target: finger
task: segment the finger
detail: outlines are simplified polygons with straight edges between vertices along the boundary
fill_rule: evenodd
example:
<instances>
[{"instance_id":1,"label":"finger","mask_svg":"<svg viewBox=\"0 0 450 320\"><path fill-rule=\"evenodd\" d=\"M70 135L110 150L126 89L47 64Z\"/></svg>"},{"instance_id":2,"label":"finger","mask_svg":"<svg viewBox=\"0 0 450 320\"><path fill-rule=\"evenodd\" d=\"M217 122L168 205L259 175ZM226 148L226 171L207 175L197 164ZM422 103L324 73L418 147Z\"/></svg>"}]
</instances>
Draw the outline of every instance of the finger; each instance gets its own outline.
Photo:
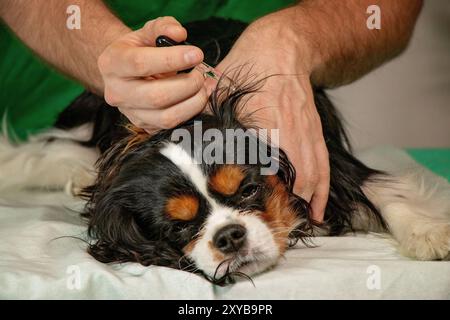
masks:
<instances>
[{"instance_id":1,"label":"finger","mask_svg":"<svg viewBox=\"0 0 450 320\"><path fill-rule=\"evenodd\" d=\"M207 102L206 90L203 88L198 93L188 99L177 104L165 110L150 110L134 109L132 112L132 117L139 120L135 124L139 127L146 129L149 132L153 132L155 128L162 129L169 129L174 127L183 122L188 120L203 110Z\"/></svg>"},{"instance_id":2,"label":"finger","mask_svg":"<svg viewBox=\"0 0 450 320\"><path fill-rule=\"evenodd\" d=\"M177 72L175 71L171 72L169 72L157 74L152 75L151 78L158 79L169 77L171 77L177 75Z\"/></svg>"},{"instance_id":3,"label":"finger","mask_svg":"<svg viewBox=\"0 0 450 320\"><path fill-rule=\"evenodd\" d=\"M316 190L311 199L310 204L311 211L310 216L311 219L318 223L323 223L326 206L329 194L329 182L320 182L316 188Z\"/></svg>"},{"instance_id":4,"label":"finger","mask_svg":"<svg viewBox=\"0 0 450 320\"><path fill-rule=\"evenodd\" d=\"M307 136L302 139L298 148L300 151L296 157L292 159L293 164L296 169L296 182L294 186L294 192L300 196L307 201L310 202L312 197L318 181L317 172L317 161L313 144L310 138Z\"/></svg>"},{"instance_id":5,"label":"finger","mask_svg":"<svg viewBox=\"0 0 450 320\"><path fill-rule=\"evenodd\" d=\"M217 80L207 77L205 80L204 85L206 89L208 95L209 97L216 88L218 83Z\"/></svg>"},{"instance_id":6,"label":"finger","mask_svg":"<svg viewBox=\"0 0 450 320\"><path fill-rule=\"evenodd\" d=\"M311 104L309 110L311 112L310 117L311 121L316 124L314 130L311 131L317 167L318 179L314 189L310 204L311 208L311 218L319 223L323 222L326 207L329 194L330 180L330 173L329 156L326 144L324 140L322 127L319 115L313 102L311 100Z\"/></svg>"},{"instance_id":7,"label":"finger","mask_svg":"<svg viewBox=\"0 0 450 320\"><path fill-rule=\"evenodd\" d=\"M118 107L117 109L124 115L125 115L128 120L134 125L137 127L139 127L138 124L139 123L138 119L134 116L134 112L133 109L125 108Z\"/></svg>"},{"instance_id":8,"label":"finger","mask_svg":"<svg viewBox=\"0 0 450 320\"><path fill-rule=\"evenodd\" d=\"M137 109L163 109L172 106L193 96L199 92L203 87L204 77L198 72L194 70L189 73L178 74L172 77L153 80L129 80L116 85L117 90L120 90L116 96L119 101L107 101L108 103L115 102L118 106ZM105 92L105 98L109 97L108 92Z\"/></svg>"},{"instance_id":9,"label":"finger","mask_svg":"<svg viewBox=\"0 0 450 320\"><path fill-rule=\"evenodd\" d=\"M156 19L148 21L142 28L133 32L133 37L137 39L141 42L141 45L150 46L156 46L156 38L159 36L164 35L178 42L186 40L187 36L187 32L185 28L174 18L169 16L161 17Z\"/></svg>"},{"instance_id":10,"label":"finger","mask_svg":"<svg viewBox=\"0 0 450 320\"><path fill-rule=\"evenodd\" d=\"M330 184L330 175L329 154L324 141L316 145L316 158L318 162L319 181L314 192L310 205L311 205L311 218L315 221L321 223L323 222L324 216L329 194Z\"/></svg>"},{"instance_id":11,"label":"finger","mask_svg":"<svg viewBox=\"0 0 450 320\"><path fill-rule=\"evenodd\" d=\"M186 46L181 46L155 48L157 47L127 47L125 51L118 49L115 54L117 62L115 69L115 75L122 77L143 77L152 75L179 71L188 69L197 65L203 61L203 52L198 48L194 46Z\"/></svg>"}]
</instances>

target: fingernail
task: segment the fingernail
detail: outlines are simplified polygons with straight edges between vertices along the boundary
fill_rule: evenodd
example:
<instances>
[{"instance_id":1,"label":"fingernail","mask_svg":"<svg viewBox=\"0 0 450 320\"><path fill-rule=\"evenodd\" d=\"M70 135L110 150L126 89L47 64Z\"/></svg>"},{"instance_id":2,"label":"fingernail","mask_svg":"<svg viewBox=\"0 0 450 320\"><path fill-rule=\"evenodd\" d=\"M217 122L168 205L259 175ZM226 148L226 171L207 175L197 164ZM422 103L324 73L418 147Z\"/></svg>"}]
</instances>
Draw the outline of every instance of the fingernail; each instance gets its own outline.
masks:
<instances>
[{"instance_id":1,"label":"fingernail","mask_svg":"<svg viewBox=\"0 0 450 320\"><path fill-rule=\"evenodd\" d=\"M184 54L184 58L186 62L186 63L193 64L199 61L199 55L198 50L190 50Z\"/></svg>"}]
</instances>

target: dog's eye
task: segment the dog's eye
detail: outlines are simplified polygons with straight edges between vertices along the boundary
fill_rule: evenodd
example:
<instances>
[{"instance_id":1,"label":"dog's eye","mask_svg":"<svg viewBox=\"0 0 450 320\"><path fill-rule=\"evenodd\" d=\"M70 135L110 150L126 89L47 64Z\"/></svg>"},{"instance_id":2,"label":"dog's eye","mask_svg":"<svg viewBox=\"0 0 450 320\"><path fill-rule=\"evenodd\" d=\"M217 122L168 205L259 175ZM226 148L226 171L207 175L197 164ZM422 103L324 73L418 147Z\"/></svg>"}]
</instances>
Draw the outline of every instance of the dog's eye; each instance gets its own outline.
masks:
<instances>
[{"instance_id":1,"label":"dog's eye","mask_svg":"<svg viewBox=\"0 0 450 320\"><path fill-rule=\"evenodd\" d=\"M241 193L241 198L244 199L248 199L253 197L257 194L260 189L260 186L256 184L248 184L243 187Z\"/></svg>"}]
</instances>

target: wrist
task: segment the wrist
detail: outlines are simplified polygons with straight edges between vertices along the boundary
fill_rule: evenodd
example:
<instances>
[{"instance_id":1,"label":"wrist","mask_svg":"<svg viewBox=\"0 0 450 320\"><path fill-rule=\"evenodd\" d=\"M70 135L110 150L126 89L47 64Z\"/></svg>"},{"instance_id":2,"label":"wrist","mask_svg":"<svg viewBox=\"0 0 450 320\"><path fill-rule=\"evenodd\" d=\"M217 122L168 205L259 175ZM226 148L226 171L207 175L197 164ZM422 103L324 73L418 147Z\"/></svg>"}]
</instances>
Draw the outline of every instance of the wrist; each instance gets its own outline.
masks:
<instances>
[{"instance_id":1,"label":"wrist","mask_svg":"<svg viewBox=\"0 0 450 320\"><path fill-rule=\"evenodd\" d=\"M104 91L104 82L99 70L97 62L100 56L105 50L109 46L115 41L133 31L120 21L114 21L104 30L102 40L100 43L95 44L90 44L92 48L96 48L94 53L95 67L95 72L91 75L95 78L88 84L88 89L98 94L103 95Z\"/></svg>"},{"instance_id":2,"label":"wrist","mask_svg":"<svg viewBox=\"0 0 450 320\"><path fill-rule=\"evenodd\" d=\"M262 42L266 45L279 49L280 54L277 58L295 63L295 70L290 70L291 73L295 72L309 76L320 63L319 56L314 54L314 43L311 39L311 34L307 27L307 19L304 19L304 14L302 9L297 7L292 7L270 14L259 19L252 23L246 31L254 35L255 41Z\"/></svg>"}]
</instances>

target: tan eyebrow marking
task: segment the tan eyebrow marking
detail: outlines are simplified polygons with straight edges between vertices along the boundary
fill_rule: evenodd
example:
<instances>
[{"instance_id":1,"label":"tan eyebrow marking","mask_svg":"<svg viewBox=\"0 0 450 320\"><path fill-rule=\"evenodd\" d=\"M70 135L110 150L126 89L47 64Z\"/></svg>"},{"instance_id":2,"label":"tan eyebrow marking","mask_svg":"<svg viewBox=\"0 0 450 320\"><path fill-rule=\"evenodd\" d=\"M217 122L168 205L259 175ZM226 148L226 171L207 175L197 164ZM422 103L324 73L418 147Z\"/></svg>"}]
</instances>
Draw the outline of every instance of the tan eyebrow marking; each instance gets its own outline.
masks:
<instances>
[{"instance_id":1,"label":"tan eyebrow marking","mask_svg":"<svg viewBox=\"0 0 450 320\"><path fill-rule=\"evenodd\" d=\"M236 193L242 181L245 177L245 175L241 168L235 165L224 165L217 170L210 179L209 184L212 189L217 192L227 196L230 196Z\"/></svg>"},{"instance_id":2,"label":"tan eyebrow marking","mask_svg":"<svg viewBox=\"0 0 450 320\"><path fill-rule=\"evenodd\" d=\"M199 201L197 197L193 195L180 195L182 196L177 196L169 199L166 204L165 209L166 212L171 219L178 220L189 221L195 218L198 212L199 206Z\"/></svg>"}]
</instances>

